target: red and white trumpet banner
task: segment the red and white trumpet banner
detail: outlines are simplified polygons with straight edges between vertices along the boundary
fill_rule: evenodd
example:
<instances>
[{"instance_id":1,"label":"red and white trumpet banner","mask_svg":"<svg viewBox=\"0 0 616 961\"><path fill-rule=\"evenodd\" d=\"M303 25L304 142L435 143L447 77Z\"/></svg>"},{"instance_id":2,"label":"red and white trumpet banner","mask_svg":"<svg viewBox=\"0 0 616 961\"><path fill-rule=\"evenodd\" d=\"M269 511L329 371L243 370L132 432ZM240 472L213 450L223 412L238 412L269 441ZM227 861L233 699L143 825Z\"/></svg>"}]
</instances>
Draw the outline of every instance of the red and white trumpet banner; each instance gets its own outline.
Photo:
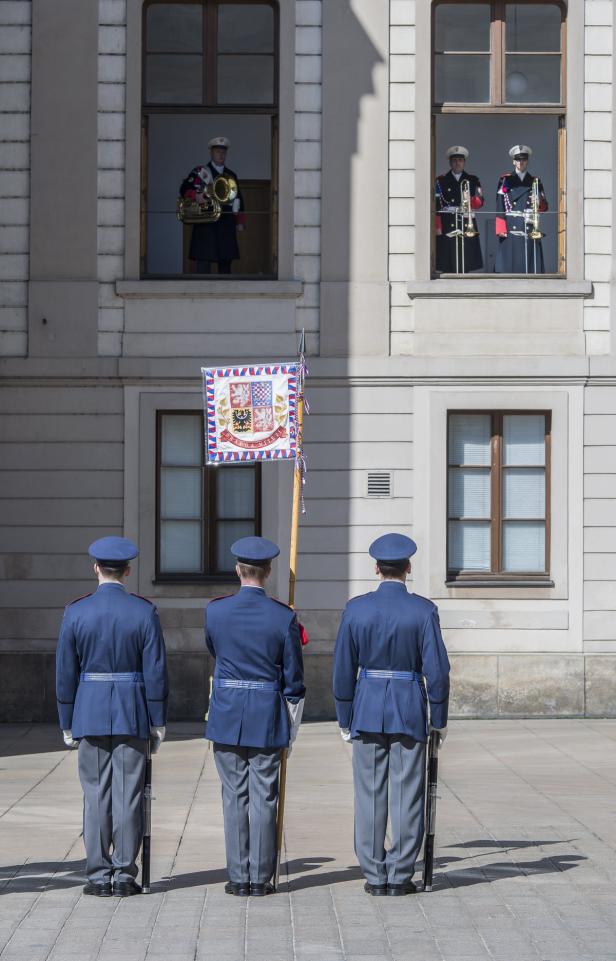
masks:
<instances>
[{"instance_id":1,"label":"red and white trumpet banner","mask_svg":"<svg viewBox=\"0 0 616 961\"><path fill-rule=\"evenodd\" d=\"M202 368L207 458L210 463L244 461L297 459L297 412L298 362L255 366Z\"/></svg>"}]
</instances>

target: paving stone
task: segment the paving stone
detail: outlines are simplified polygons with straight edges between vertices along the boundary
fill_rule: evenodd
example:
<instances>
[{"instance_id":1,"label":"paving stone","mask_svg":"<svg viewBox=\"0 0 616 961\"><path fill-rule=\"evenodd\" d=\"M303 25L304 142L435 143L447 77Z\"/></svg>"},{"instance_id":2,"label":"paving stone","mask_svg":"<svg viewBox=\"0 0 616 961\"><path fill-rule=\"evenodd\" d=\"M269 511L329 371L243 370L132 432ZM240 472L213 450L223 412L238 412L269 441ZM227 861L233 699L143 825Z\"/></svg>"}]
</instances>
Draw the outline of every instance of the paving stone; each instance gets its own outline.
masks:
<instances>
[{"instance_id":1,"label":"paving stone","mask_svg":"<svg viewBox=\"0 0 616 961\"><path fill-rule=\"evenodd\" d=\"M454 722L440 765L436 876L433 892L402 899L372 899L365 894L353 854L351 757L332 724L310 724L302 730L289 767L283 870L279 895L259 901L226 897L220 790L209 749L199 727L177 726L156 761L156 800L153 813L154 893L146 898L97 900L81 896L83 851L80 835L81 798L74 755L57 750L57 732L52 727L0 727L2 782L0 786L0 961L227 961L484 961L616 961L616 904L614 900L616 827L613 816L616 776L613 760L616 721L490 721Z\"/></svg>"}]
</instances>

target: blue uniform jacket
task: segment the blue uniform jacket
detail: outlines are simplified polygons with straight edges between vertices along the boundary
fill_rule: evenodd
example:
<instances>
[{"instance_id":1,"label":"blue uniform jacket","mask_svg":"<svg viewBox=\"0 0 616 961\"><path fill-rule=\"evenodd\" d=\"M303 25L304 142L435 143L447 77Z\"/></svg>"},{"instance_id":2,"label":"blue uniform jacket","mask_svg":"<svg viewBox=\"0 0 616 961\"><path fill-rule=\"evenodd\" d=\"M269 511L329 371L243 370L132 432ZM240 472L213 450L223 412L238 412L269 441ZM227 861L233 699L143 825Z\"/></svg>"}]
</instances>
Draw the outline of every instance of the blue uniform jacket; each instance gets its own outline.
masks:
<instances>
[{"instance_id":1,"label":"blue uniform jacket","mask_svg":"<svg viewBox=\"0 0 616 961\"><path fill-rule=\"evenodd\" d=\"M120 583L105 582L94 593L69 604L65 610L56 653L56 692L60 725L63 730L71 730L74 738L91 736L120 735L149 738L151 726L164 726L166 721L168 685L164 639L156 608L149 601L127 592ZM143 674L143 681L80 681L81 672L107 673L138 672Z\"/></svg>"},{"instance_id":2,"label":"blue uniform jacket","mask_svg":"<svg viewBox=\"0 0 616 961\"><path fill-rule=\"evenodd\" d=\"M426 679L432 726L441 728L447 725L449 687L449 662L441 634L437 608L430 600L408 592L402 581L386 580L381 583L377 590L350 600L344 611L335 646L333 683L338 721L341 727L349 728L353 736L366 732L408 735L418 741L427 741L427 707L424 687L421 681L404 679L358 678L359 668L418 672Z\"/></svg>"},{"instance_id":3,"label":"blue uniform jacket","mask_svg":"<svg viewBox=\"0 0 616 961\"><path fill-rule=\"evenodd\" d=\"M211 601L205 611L205 636L208 649L216 660L213 686L206 728L206 737L217 743L259 748L284 748L289 744L289 719L284 698L296 703L304 694L303 663L298 624L295 612L286 605L267 596L263 589L245 586L237 594ZM273 682L280 689L272 691L217 686L217 681L224 678L251 681Z\"/></svg>"}]
</instances>

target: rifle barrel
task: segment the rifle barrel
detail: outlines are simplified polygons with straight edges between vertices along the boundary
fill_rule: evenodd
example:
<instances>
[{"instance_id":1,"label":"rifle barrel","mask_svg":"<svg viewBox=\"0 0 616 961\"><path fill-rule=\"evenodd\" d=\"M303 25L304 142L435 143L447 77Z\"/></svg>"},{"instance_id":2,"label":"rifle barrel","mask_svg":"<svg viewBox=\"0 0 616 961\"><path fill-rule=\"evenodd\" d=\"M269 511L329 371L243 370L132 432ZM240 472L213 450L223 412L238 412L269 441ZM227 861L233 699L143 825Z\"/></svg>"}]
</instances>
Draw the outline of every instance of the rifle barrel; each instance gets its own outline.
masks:
<instances>
[{"instance_id":1,"label":"rifle barrel","mask_svg":"<svg viewBox=\"0 0 616 961\"><path fill-rule=\"evenodd\" d=\"M427 772L426 811L425 817L426 823L424 853L423 889L428 892L432 891L436 818L437 793L438 779L438 763L439 733L432 730L429 738L428 749Z\"/></svg>"},{"instance_id":2,"label":"rifle barrel","mask_svg":"<svg viewBox=\"0 0 616 961\"><path fill-rule=\"evenodd\" d=\"M144 785L144 832L142 846L142 893L147 894L151 892L150 879L151 849L151 813L152 791L152 761L149 740L148 742L147 755Z\"/></svg>"}]
</instances>

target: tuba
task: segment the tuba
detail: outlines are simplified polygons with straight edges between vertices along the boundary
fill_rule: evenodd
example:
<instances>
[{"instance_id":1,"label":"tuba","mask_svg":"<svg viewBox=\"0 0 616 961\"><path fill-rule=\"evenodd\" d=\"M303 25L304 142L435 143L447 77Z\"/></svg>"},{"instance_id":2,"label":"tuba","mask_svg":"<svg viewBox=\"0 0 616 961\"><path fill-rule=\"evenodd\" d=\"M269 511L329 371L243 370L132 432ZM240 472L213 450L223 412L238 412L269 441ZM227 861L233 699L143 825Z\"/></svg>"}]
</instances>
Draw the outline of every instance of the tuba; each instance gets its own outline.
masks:
<instances>
[{"instance_id":1,"label":"tuba","mask_svg":"<svg viewBox=\"0 0 616 961\"><path fill-rule=\"evenodd\" d=\"M461 204L462 226L463 232L465 237L470 238L476 237L478 233L474 226L471 204L470 187L468 180L464 180L461 185Z\"/></svg>"},{"instance_id":2,"label":"tuba","mask_svg":"<svg viewBox=\"0 0 616 961\"><path fill-rule=\"evenodd\" d=\"M178 220L186 224L196 224L213 223L219 220L222 213L222 204L232 203L238 195L239 189L235 179L221 174L214 179L209 175L203 194L203 198L199 200L180 197L177 201L176 215Z\"/></svg>"},{"instance_id":3,"label":"tuba","mask_svg":"<svg viewBox=\"0 0 616 961\"><path fill-rule=\"evenodd\" d=\"M539 186L539 182L538 178L533 178L531 190L531 229L528 236L534 241L540 240L545 235L540 229L540 209Z\"/></svg>"}]
</instances>

